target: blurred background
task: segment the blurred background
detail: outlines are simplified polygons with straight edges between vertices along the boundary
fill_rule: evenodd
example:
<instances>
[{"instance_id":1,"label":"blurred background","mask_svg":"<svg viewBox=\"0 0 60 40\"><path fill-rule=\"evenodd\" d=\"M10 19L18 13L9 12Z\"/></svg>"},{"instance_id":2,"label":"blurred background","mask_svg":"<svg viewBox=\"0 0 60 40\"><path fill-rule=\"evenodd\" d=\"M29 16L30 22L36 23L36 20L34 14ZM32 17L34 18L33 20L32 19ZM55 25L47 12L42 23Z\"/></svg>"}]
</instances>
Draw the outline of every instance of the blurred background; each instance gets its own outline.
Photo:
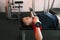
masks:
<instances>
[{"instance_id":1,"label":"blurred background","mask_svg":"<svg viewBox=\"0 0 60 40\"><path fill-rule=\"evenodd\" d=\"M32 7L32 0L20 0L24 2L22 5L23 5L23 9L22 7L21 11L25 12L29 11L29 7ZM44 0L39 0L35 0L35 10L38 11L43 11L44 7ZM5 12L6 0L0 0L0 8L1 12ZM55 0L53 8L60 8L60 0ZM47 4L48 4L48 0L45 0L46 1L46 10L47 8L48 5ZM50 6L51 8L52 1L54 0L50 0ZM21 1L19 0L12 0L14 1ZM10 0L11 3L13 1L11 0Z\"/></svg>"},{"instance_id":2,"label":"blurred background","mask_svg":"<svg viewBox=\"0 0 60 40\"><path fill-rule=\"evenodd\" d=\"M0 0L0 40L20 40L22 38L20 37L21 35L20 36L21 31L19 31L19 29L20 23L18 21L14 20L6 20L5 15L6 11L5 10L6 4L6 0ZM59 25L59 29L55 30L43 30L42 32L43 36L43 40L60 40L60 27ZM53 0L50 0L50 4L49 8L51 13L56 15L60 16L60 0L55 0L54 4L52 8L53 9L50 9L52 4ZM13 0L13 2L18 1L23 1L25 3L21 4L23 7L24 8L21 8L20 12L25 13L29 12L29 8L31 7L32 9L32 0ZM35 0L35 12L39 12L40 13L44 11L44 0L39 0ZM34 35L33 30L26 30L26 40L35 40L34 37ZM48 7L48 0L45 0L46 2L45 8L47 11ZM15 12L19 12L19 10L12 10L13 14ZM12 0L10 0L10 3L12 3ZM16 9L18 9L17 7ZM16 5L17 5L17 4L16 3ZM14 6L15 6L15 5L14 4Z\"/></svg>"}]
</instances>

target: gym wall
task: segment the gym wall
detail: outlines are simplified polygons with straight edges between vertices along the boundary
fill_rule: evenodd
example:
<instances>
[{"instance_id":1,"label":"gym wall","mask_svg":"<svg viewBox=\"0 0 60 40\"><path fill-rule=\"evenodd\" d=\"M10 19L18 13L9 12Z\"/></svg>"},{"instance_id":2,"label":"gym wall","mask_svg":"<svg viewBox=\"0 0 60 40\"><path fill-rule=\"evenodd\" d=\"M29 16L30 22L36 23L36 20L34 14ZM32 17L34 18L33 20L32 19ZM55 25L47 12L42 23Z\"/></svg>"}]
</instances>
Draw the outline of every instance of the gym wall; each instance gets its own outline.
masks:
<instances>
[{"instance_id":1,"label":"gym wall","mask_svg":"<svg viewBox=\"0 0 60 40\"><path fill-rule=\"evenodd\" d=\"M32 0L21 0L25 3L22 4L23 8L21 8L21 12L28 12L29 11L29 7L32 7ZM35 11L42 11L44 8L44 0L35 0ZM6 0L0 0L0 12L5 12L5 10ZM54 6L55 7L56 7L60 8L60 0L56 0ZM46 0L46 10L47 8L47 4L48 2L47 1L49 0ZM53 0L50 0L50 7L51 5L51 4ZM14 12L18 11L19 10L14 10ZM15 1L17 0L13 0Z\"/></svg>"}]
</instances>

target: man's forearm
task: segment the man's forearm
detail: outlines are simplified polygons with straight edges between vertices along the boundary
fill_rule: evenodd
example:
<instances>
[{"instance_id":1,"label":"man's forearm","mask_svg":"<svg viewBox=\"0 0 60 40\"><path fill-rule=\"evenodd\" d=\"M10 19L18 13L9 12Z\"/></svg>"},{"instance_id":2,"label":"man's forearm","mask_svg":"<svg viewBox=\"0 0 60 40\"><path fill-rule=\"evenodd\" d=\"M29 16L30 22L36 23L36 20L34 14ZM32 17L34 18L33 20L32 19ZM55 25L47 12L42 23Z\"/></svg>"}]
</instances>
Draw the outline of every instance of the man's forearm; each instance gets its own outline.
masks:
<instances>
[{"instance_id":1,"label":"man's forearm","mask_svg":"<svg viewBox=\"0 0 60 40\"><path fill-rule=\"evenodd\" d=\"M39 27L36 27L35 32L35 36L36 40L42 40L43 36L42 38L42 34Z\"/></svg>"}]
</instances>

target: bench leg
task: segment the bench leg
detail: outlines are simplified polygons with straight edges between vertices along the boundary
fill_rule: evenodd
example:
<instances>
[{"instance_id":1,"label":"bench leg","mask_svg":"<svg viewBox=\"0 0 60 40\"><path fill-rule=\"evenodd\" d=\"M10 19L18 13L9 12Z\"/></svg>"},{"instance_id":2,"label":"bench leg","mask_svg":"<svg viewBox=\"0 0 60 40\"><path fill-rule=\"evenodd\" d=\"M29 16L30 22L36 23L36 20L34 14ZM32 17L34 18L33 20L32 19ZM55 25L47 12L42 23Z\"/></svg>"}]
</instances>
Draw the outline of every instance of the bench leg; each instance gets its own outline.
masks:
<instances>
[{"instance_id":1,"label":"bench leg","mask_svg":"<svg viewBox=\"0 0 60 40\"><path fill-rule=\"evenodd\" d=\"M22 30L22 40L25 40L25 36L26 38L25 34L25 30Z\"/></svg>"}]
</instances>

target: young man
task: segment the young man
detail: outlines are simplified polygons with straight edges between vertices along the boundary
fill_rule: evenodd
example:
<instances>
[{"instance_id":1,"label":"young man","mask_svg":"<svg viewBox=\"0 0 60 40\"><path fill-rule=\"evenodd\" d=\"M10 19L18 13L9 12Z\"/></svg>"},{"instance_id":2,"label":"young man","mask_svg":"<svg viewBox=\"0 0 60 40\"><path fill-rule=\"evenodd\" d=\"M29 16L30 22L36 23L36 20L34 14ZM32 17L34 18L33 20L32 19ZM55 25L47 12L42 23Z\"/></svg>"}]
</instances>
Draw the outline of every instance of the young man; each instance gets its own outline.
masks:
<instances>
[{"instance_id":1,"label":"young man","mask_svg":"<svg viewBox=\"0 0 60 40\"><path fill-rule=\"evenodd\" d=\"M36 19L38 19L38 17L36 15L33 19L31 15L32 14L26 13L22 14L21 15L21 24L23 28L23 29L27 30L26 29L30 30L28 29L33 29L35 34L35 39L38 40L42 40L41 27L40 26L38 27L33 23L36 23Z\"/></svg>"},{"instance_id":2,"label":"young man","mask_svg":"<svg viewBox=\"0 0 60 40\"><path fill-rule=\"evenodd\" d=\"M23 26L26 30L26 28L29 29L31 28L34 29L35 36L36 40L42 40L43 39L41 31L43 29L57 29L58 27L58 25L60 21L60 17L57 16L52 14L43 14L45 13L38 14L37 12L37 17L36 15L33 19L30 13L25 13L23 14L22 12L21 17L21 22L22 28ZM38 19L41 21L42 25L38 27L35 25L36 21L36 19ZM39 17L40 18L38 18L38 17ZM40 29L40 30L39 31L39 29Z\"/></svg>"}]
</instances>

